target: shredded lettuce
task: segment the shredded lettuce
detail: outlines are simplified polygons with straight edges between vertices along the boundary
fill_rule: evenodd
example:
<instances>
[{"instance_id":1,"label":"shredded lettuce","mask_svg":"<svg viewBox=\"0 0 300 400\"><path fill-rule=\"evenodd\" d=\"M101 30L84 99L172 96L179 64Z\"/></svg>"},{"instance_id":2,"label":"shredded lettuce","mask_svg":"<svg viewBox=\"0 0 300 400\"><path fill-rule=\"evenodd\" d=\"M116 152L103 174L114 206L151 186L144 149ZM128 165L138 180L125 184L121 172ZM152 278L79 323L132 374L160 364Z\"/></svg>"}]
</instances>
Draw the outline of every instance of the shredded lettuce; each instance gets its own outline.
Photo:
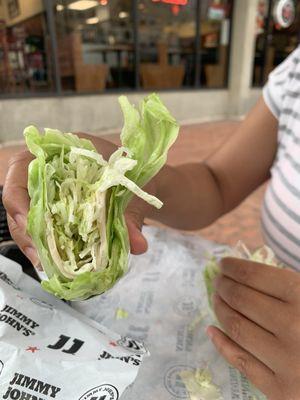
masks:
<instances>
[{"instance_id":1,"label":"shredded lettuce","mask_svg":"<svg viewBox=\"0 0 300 400\"><path fill-rule=\"evenodd\" d=\"M124 319L128 318L129 315L128 311L127 311L123 308L117 308L115 312L115 319L119 320L120 319Z\"/></svg>"},{"instance_id":2,"label":"shredded lettuce","mask_svg":"<svg viewBox=\"0 0 300 400\"><path fill-rule=\"evenodd\" d=\"M264 246L251 253L247 247L243 242L239 241L233 249L225 250L224 251L221 257L218 257L213 254L210 255L204 269L203 274L204 281L206 288L209 305L212 311L212 298L215 291L213 283L214 280L220 272L219 262L220 258L227 257L234 257L253 261L280 268L284 267L276 258L272 250L268 246Z\"/></svg>"},{"instance_id":3,"label":"shredded lettuce","mask_svg":"<svg viewBox=\"0 0 300 400\"><path fill-rule=\"evenodd\" d=\"M190 400L224 400L220 390L218 386L213 383L211 373L208 368L198 368L193 371L183 371L179 373L180 376L188 392Z\"/></svg>"},{"instance_id":4,"label":"shredded lettuce","mask_svg":"<svg viewBox=\"0 0 300 400\"><path fill-rule=\"evenodd\" d=\"M213 283L214 280L220 272L219 260L224 257L234 257L249 260L260 263L279 268L284 268L285 266L277 260L272 250L268 247L264 246L251 253L243 242L239 241L233 249L224 250L221 255L218 251L218 256L211 254L205 267L203 272L203 276L206 288L208 301L212 315L212 317L217 325L219 324L213 310L212 301L212 297L215 291ZM251 393L249 400L266 400L265 396L249 382ZM206 400L211 398L203 396L202 398ZM194 398L191 395L191 400Z\"/></svg>"},{"instance_id":5,"label":"shredded lettuce","mask_svg":"<svg viewBox=\"0 0 300 400\"><path fill-rule=\"evenodd\" d=\"M124 125L121 135L122 147L118 148L106 162L90 141L69 133L62 133L58 130L46 129L43 136L34 125L27 127L24 132L27 145L30 151L36 158L29 165L28 189L31 200L27 229L36 247L44 270L49 279L42 282L44 289L61 298L68 300L83 299L102 293L110 288L127 270L130 245L124 215L125 209L133 194L157 208L162 207L162 201L140 189L160 170L166 160L168 149L176 139L179 128L177 123L155 93L144 99L139 110L129 103L125 96L121 96L119 100L124 116Z\"/></svg>"}]
</instances>

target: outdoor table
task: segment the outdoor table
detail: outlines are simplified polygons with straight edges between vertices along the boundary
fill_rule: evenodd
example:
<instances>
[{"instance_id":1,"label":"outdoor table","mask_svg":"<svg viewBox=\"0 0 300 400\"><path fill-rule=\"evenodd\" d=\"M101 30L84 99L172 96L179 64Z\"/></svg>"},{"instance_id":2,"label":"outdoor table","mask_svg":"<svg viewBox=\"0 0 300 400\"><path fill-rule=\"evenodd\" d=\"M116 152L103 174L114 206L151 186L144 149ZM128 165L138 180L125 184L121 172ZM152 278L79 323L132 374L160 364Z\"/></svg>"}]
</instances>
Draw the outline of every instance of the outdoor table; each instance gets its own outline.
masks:
<instances>
[{"instance_id":1,"label":"outdoor table","mask_svg":"<svg viewBox=\"0 0 300 400\"><path fill-rule=\"evenodd\" d=\"M208 254L222 255L225 248L195 236L191 236L160 228L146 227L145 232L150 248L143 256L132 256L130 260L130 270L113 288L104 294L82 301L69 302L70 307L64 302L45 292L38 283L22 271L19 265L4 257L0 256L0 295L3 307L1 321L5 318L7 322L1 325L0 390L12 396L2 398L22 399L28 390L21 395L21 381L26 374L26 389L31 382L39 382L36 390L40 393L47 391L50 386L64 394L63 399L59 394L57 399L68 400L118 400L118 386L123 400L163 400L180 399L203 400L260 400L264 399L237 370L227 364L219 355L205 334L206 325L217 322L209 308L203 278L203 269L207 261ZM196 369L210 373L216 396L190 396L182 379L182 373L190 373L193 380ZM15 324L13 315L30 325L31 333L30 340L26 340L26 324L24 334L18 330L10 336L7 329L8 317ZM77 336L70 348L63 346L76 332ZM99 351L104 348L108 357L99 358ZM124 345L128 352L121 358L109 354L124 354ZM65 398L66 391L72 391L72 396ZM11 370L16 379L11 381ZM59 342L52 341L59 336ZM63 348L62 354L56 352ZM109 336L103 338L106 331ZM47 342L51 336L51 345ZM72 381L66 381L67 375ZM138 371L143 354L143 361ZM38 327L40 331L32 331ZM135 379L134 383L128 386Z\"/></svg>"},{"instance_id":2,"label":"outdoor table","mask_svg":"<svg viewBox=\"0 0 300 400\"><path fill-rule=\"evenodd\" d=\"M121 335L143 341L150 352L150 357L146 357L141 367L135 382L122 396L122 400L161 400L186 399L190 398L179 375L181 371L191 371L197 368L207 368L211 372L213 381L220 389L224 400L264 399L240 373L225 362L218 354L205 333L205 328L210 324L215 322L208 306L206 292L202 276L208 253L215 252L219 254L223 252L225 247L213 243L196 236L186 235L161 228L145 227L145 232L149 245L149 250L143 255L130 257L130 271L108 293L80 302L71 302L74 308Z\"/></svg>"}]
</instances>

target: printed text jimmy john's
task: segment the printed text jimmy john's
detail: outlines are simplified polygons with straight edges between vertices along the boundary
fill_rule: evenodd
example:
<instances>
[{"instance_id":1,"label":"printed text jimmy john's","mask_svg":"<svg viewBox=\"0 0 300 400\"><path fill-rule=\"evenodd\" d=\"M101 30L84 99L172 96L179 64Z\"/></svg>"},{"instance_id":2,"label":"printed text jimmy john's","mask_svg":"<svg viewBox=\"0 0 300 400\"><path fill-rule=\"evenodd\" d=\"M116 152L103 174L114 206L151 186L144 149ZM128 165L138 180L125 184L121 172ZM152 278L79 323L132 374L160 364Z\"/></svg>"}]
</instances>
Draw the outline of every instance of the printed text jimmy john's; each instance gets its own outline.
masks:
<instances>
[{"instance_id":1,"label":"printed text jimmy john's","mask_svg":"<svg viewBox=\"0 0 300 400\"><path fill-rule=\"evenodd\" d=\"M20 332L25 336L35 335L34 329L40 325L34 321L30 318L13 307L6 304L0 312L0 322L6 323L16 330Z\"/></svg>"}]
</instances>

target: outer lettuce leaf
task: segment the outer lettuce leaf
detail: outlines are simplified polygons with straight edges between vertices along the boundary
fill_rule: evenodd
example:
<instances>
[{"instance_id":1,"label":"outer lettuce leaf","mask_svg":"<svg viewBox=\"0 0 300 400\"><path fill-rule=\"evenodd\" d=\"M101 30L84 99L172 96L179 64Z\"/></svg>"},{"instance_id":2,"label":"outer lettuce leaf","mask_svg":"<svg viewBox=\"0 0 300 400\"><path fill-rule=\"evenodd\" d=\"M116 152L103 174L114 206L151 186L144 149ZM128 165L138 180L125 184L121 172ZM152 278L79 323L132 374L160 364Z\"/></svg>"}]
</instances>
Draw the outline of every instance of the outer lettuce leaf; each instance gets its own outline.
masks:
<instances>
[{"instance_id":1,"label":"outer lettuce leaf","mask_svg":"<svg viewBox=\"0 0 300 400\"><path fill-rule=\"evenodd\" d=\"M130 249L128 234L124 216L125 209L132 195L132 185L130 181L140 187L146 183L156 174L166 161L168 149L178 136L179 126L162 103L157 95L153 94L147 97L142 103L140 110L131 105L124 96L120 97L120 102L124 116L124 126L121 137L122 144L137 163L130 163L130 167L127 171L125 182L120 185L114 182L114 177L108 176L111 180L110 184L103 182L108 189L107 202L106 233L108 249L108 262L107 267L101 270L84 272L77 275L72 279L68 279L59 269L53 260L47 242L47 228L46 215L49 208L47 196L51 196L51 189L46 185L48 175L52 173L48 165L53 157L69 152L73 149L73 154L92 154L92 159L101 163L95 148L89 140L79 138L71 134L63 134L57 130L45 129L45 135L40 135L37 129L31 126L25 129L26 142L29 149L37 158L30 163L28 186L31 203L28 218L28 230L35 244L43 267L49 279L42 282L44 289L59 297L67 300L84 299L104 292L113 286L116 282L128 270L128 260ZM137 187L133 188L148 201L158 206L155 197L142 193ZM128 178L130 190L124 187L128 182ZM124 165L128 162L124 160L119 165Z\"/></svg>"},{"instance_id":2,"label":"outer lettuce leaf","mask_svg":"<svg viewBox=\"0 0 300 400\"><path fill-rule=\"evenodd\" d=\"M140 106L140 110L137 110L128 100L125 96L121 96L119 100L124 117L124 126L121 133L121 140L123 145L131 151L133 159L137 160L137 166L129 172L127 177L132 180L140 187L144 186L161 168L166 162L168 150L175 141L178 135L179 127L176 121L172 116L156 94L152 94L143 100ZM126 204L130 199L131 194L128 191L122 199Z\"/></svg>"}]
</instances>

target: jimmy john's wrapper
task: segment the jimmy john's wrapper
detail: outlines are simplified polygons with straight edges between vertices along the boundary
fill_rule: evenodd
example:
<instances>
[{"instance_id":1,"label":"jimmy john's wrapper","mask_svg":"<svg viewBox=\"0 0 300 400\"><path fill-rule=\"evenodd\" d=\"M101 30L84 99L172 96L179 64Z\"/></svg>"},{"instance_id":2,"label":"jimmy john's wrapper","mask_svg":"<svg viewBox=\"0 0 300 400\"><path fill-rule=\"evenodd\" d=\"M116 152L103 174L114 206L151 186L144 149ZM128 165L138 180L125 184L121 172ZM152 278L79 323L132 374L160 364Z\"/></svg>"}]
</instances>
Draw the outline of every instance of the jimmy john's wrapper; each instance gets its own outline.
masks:
<instances>
[{"instance_id":1,"label":"jimmy john's wrapper","mask_svg":"<svg viewBox=\"0 0 300 400\"><path fill-rule=\"evenodd\" d=\"M141 342L116 334L74 310L65 303L44 292L39 284L23 273L20 266L10 260L0 256L0 399L27 400L117 400L129 385L134 381L147 350Z\"/></svg>"},{"instance_id":2,"label":"jimmy john's wrapper","mask_svg":"<svg viewBox=\"0 0 300 400\"><path fill-rule=\"evenodd\" d=\"M242 374L227 363L218 353L205 333L206 327L215 322L210 311L203 276L203 271L208 261L208 256L212 254L219 258L228 248L197 237L159 228L145 227L144 232L150 248L144 255L131 257L130 272L117 283L114 288L103 295L80 302L71 303L77 310L111 329L145 343L152 356L145 358L135 382L123 395L122 400L261 400L266 399L249 382Z\"/></svg>"}]
</instances>

